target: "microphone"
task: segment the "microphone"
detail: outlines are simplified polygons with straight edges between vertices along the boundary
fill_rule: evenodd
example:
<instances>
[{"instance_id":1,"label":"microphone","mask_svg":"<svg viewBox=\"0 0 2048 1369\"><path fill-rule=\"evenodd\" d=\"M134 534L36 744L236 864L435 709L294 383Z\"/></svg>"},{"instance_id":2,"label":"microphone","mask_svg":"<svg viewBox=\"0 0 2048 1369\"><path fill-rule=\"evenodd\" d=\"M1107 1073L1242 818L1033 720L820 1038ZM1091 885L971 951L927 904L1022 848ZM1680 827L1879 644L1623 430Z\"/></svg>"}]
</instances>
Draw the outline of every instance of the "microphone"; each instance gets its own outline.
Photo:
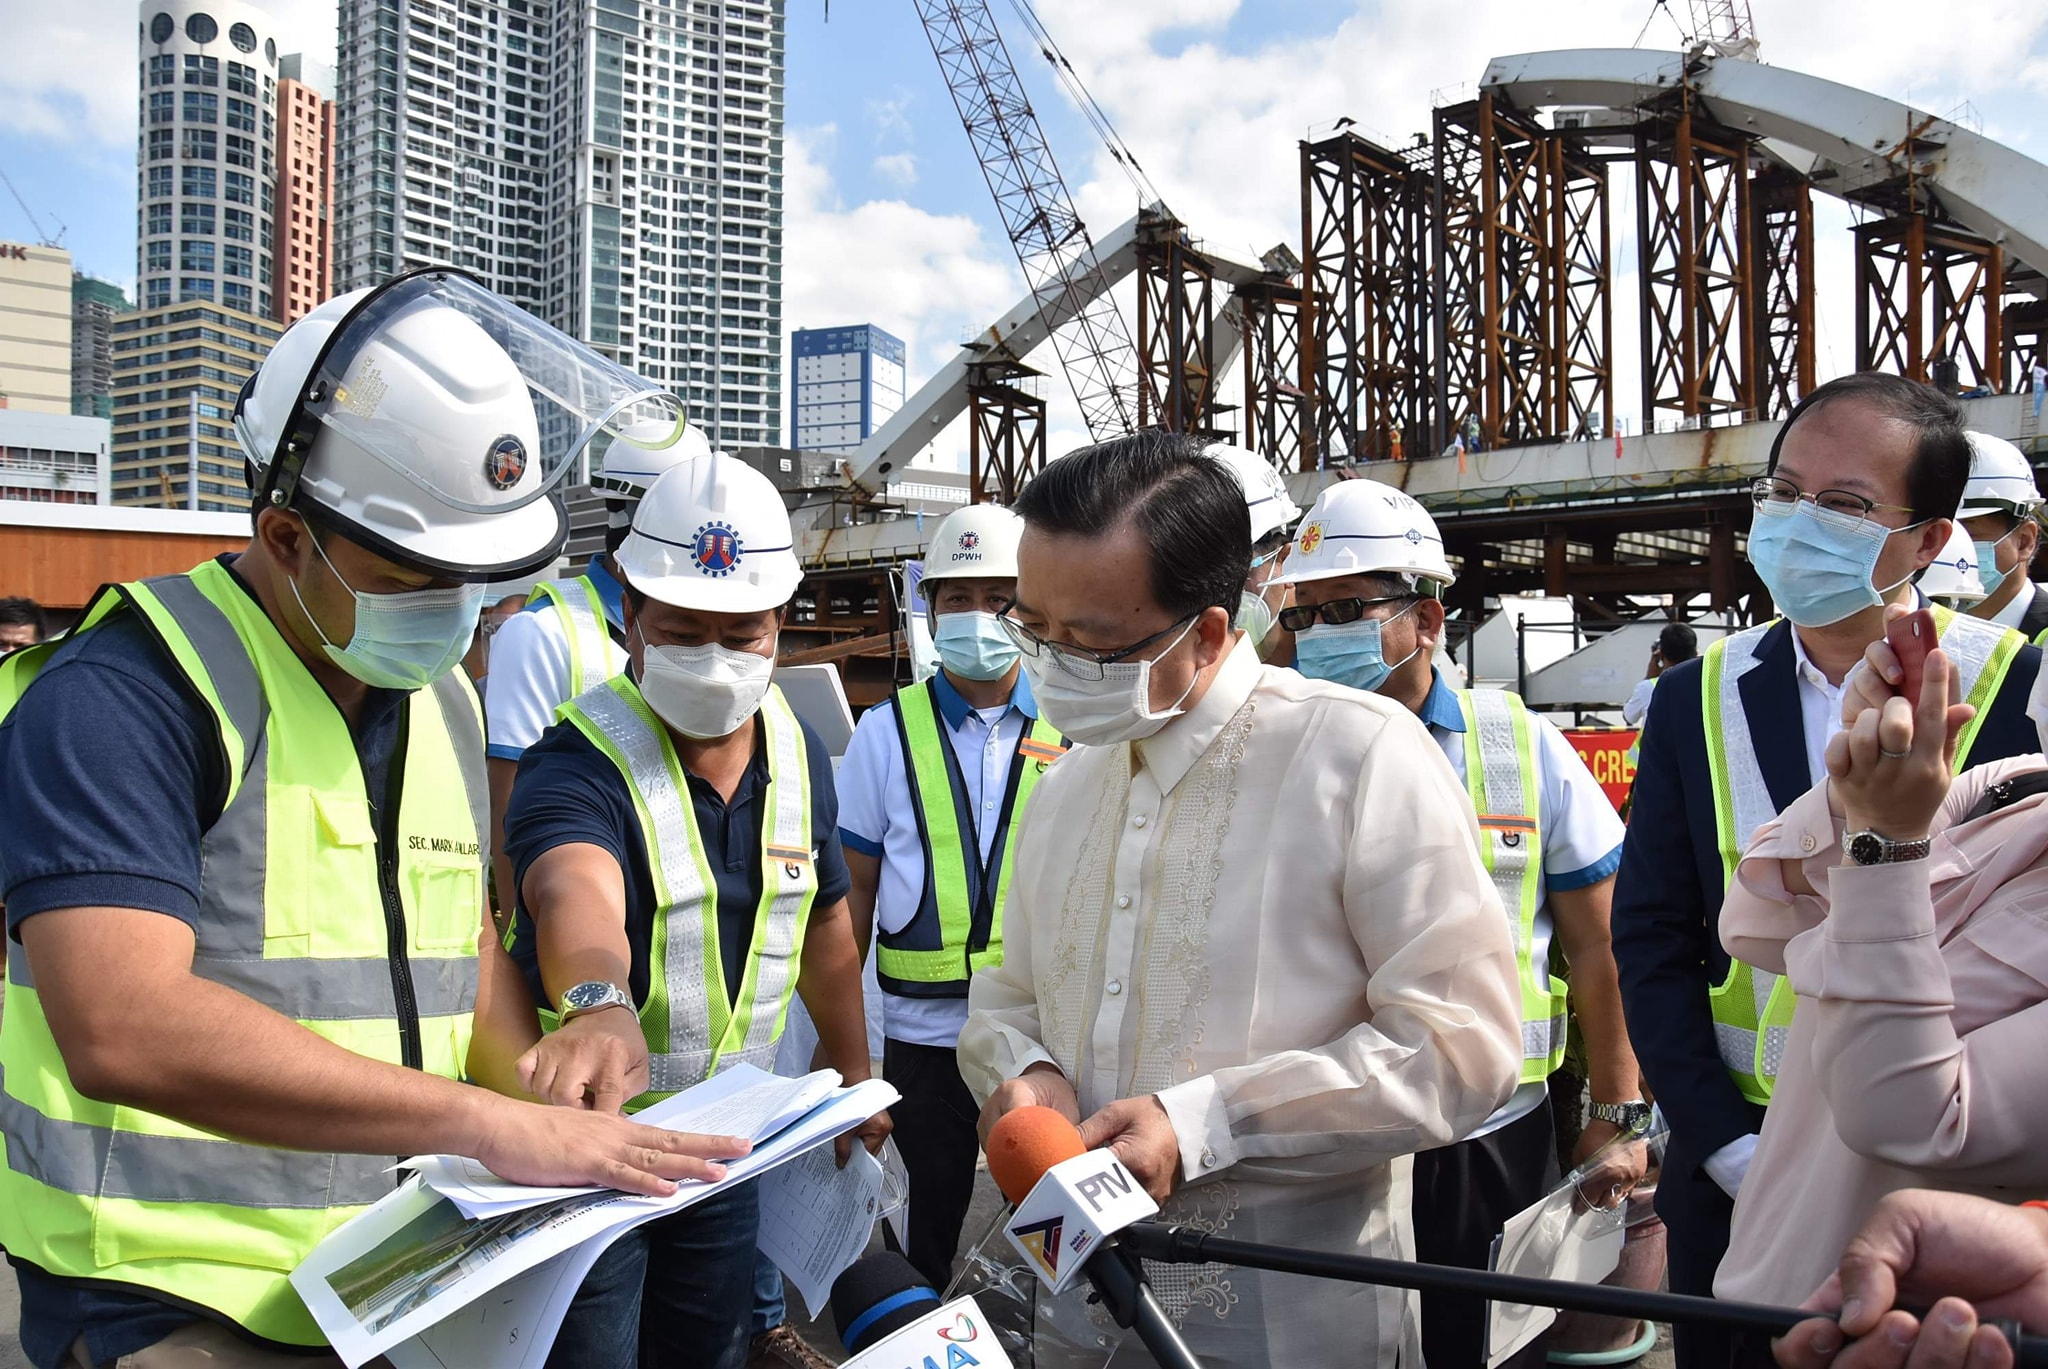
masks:
<instances>
[{"instance_id":1,"label":"microphone","mask_svg":"<svg viewBox=\"0 0 2048 1369\"><path fill-rule=\"evenodd\" d=\"M881 1251L856 1260L834 1282L829 1301L844 1347L852 1356L841 1369L903 1369L907 1366L931 1365L938 1369L1013 1369L994 1330L970 1296L942 1304L940 1296L899 1252Z\"/></svg>"},{"instance_id":2,"label":"microphone","mask_svg":"<svg viewBox=\"0 0 2048 1369\"><path fill-rule=\"evenodd\" d=\"M1157 1213L1158 1208L1112 1152L1087 1150L1074 1124L1055 1109L1033 1106L1006 1113L991 1129L985 1148L991 1175L1015 1209L1004 1225L1008 1239L1055 1295L1085 1276L1118 1326L1134 1331L1161 1369L1201 1369L1147 1283L1137 1257L1119 1246L1114 1233Z\"/></svg>"}]
</instances>

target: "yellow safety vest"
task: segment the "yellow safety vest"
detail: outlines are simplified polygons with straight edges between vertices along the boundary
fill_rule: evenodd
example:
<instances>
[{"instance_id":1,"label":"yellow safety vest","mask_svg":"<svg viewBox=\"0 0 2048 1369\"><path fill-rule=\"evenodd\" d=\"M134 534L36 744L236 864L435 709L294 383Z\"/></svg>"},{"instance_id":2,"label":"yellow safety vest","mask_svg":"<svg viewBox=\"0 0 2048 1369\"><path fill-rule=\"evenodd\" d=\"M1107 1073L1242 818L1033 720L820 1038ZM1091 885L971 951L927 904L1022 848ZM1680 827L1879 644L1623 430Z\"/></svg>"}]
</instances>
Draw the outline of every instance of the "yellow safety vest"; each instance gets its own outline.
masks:
<instances>
[{"instance_id":1,"label":"yellow safety vest","mask_svg":"<svg viewBox=\"0 0 2048 1369\"><path fill-rule=\"evenodd\" d=\"M1064 753L1064 739L1042 719L1032 719L1016 745L986 866L981 860L977 830L953 749L943 736L934 679L902 689L896 696L895 719L925 862L924 892L915 918L897 932L884 932L877 938L877 978L883 988L902 997L965 998L972 974L1002 962L1002 917L1012 872L1005 853L1008 835L1046 768Z\"/></svg>"},{"instance_id":2,"label":"yellow safety vest","mask_svg":"<svg viewBox=\"0 0 2048 1369\"><path fill-rule=\"evenodd\" d=\"M1713 642L1704 653L1701 677L1703 725L1724 887L1733 883L1738 862L1757 830L1777 816L1755 752L1738 684L1758 664L1752 652L1775 624L1775 620ZM1727 979L1709 992L1719 1055L1743 1096L1759 1106L1769 1103L1789 1035L1796 995L1782 977L1732 958ZM1957 774L1967 768L1972 747L2016 655L2028 643L2018 632L1933 605L1939 644L1959 673L1961 696L1977 710L1958 736L1953 764Z\"/></svg>"},{"instance_id":3,"label":"yellow safety vest","mask_svg":"<svg viewBox=\"0 0 2048 1369\"><path fill-rule=\"evenodd\" d=\"M1543 898L1543 838L1535 732L1522 699L1509 691L1483 689L1456 691L1465 726L1465 782L1476 811L1481 832L1481 858L1510 916L1519 966L1523 1056L1521 1083L1543 1082L1562 1065L1566 1049L1568 985L1533 957L1536 917Z\"/></svg>"},{"instance_id":4,"label":"yellow safety vest","mask_svg":"<svg viewBox=\"0 0 2048 1369\"><path fill-rule=\"evenodd\" d=\"M381 832L347 722L252 597L213 561L189 573L104 589L87 609L74 636L118 612L139 612L215 719L226 778L225 807L202 839L203 870L192 973L240 992L356 1054L455 1079L463 1074L476 994L488 806L480 709L459 669L406 702L400 801ZM0 1125L7 1137L7 1169L0 1173L0 1245L54 1275L127 1284L210 1309L268 1340L315 1346L326 1341L286 1278L323 1237L393 1189L392 1157L297 1152L241 1143L148 1111L92 1100L73 1087L36 992L27 955L8 957L9 992L0 1033ZM10 709L60 643L13 654L0 667L0 710Z\"/></svg>"},{"instance_id":5,"label":"yellow safety vest","mask_svg":"<svg viewBox=\"0 0 2048 1369\"><path fill-rule=\"evenodd\" d=\"M729 991L719 950L717 886L697 824L685 774L666 727L646 703L629 675L621 674L561 706L558 714L581 730L625 776L642 829L657 905L649 957L649 992L638 1014L650 1054L650 1090L629 1104L635 1110L710 1077L722 1065L740 1060L770 1070L798 976L804 933L818 887L812 852L812 802L806 744L801 727L779 689L771 686L757 714L766 733L769 787L762 796L761 891L744 977L736 995Z\"/></svg>"},{"instance_id":6,"label":"yellow safety vest","mask_svg":"<svg viewBox=\"0 0 2048 1369\"><path fill-rule=\"evenodd\" d=\"M586 575L535 585L532 595L547 600L563 631L569 654L569 699L574 698L626 669L627 654L611 637L601 595Z\"/></svg>"}]
</instances>

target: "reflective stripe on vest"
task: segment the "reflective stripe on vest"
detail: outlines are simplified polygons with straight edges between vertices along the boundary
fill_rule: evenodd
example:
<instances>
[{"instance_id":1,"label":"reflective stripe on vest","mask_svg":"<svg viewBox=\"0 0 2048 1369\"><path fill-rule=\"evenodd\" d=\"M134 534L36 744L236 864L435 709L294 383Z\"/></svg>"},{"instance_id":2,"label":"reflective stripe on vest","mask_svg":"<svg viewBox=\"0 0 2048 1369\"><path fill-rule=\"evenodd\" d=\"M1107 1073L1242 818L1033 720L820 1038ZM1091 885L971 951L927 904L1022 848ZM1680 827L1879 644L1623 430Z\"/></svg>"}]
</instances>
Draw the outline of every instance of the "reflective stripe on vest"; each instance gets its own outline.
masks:
<instances>
[{"instance_id":1,"label":"reflective stripe on vest","mask_svg":"<svg viewBox=\"0 0 2048 1369\"><path fill-rule=\"evenodd\" d=\"M769 785L763 803L760 861L762 889L739 993L728 993L719 947L717 885L705 853L684 773L669 733L623 673L562 706L561 715L578 727L625 775L640 819L657 906L649 956L649 993L639 1015L650 1052L650 1089L631 1104L635 1109L702 1081L724 1064L743 1062L770 1069L798 974L803 935L818 886L812 853L812 807L806 745L800 726L778 687L771 686L757 714L766 732Z\"/></svg>"},{"instance_id":2,"label":"reflective stripe on vest","mask_svg":"<svg viewBox=\"0 0 2048 1369\"><path fill-rule=\"evenodd\" d=\"M533 593L548 600L563 630L569 653L569 698L574 698L625 669L627 656L622 648L612 639L601 595L588 577L580 576L568 580L547 582L535 586Z\"/></svg>"},{"instance_id":3,"label":"reflective stripe on vest","mask_svg":"<svg viewBox=\"0 0 2048 1369\"><path fill-rule=\"evenodd\" d=\"M1520 971L1523 1057L1521 1083L1541 1082L1562 1065L1567 1041L1567 984L1550 973L1548 962L1536 965L1533 955L1536 919L1543 895L1542 868L1543 842L1535 732L1520 696L1502 690L1458 690L1457 698L1465 724L1466 785L1478 815L1482 841L1480 853L1510 919Z\"/></svg>"},{"instance_id":4,"label":"reflective stripe on vest","mask_svg":"<svg viewBox=\"0 0 2048 1369\"><path fill-rule=\"evenodd\" d=\"M348 724L250 595L212 561L190 573L102 590L65 641L12 656L0 670L0 710L10 708L53 654L116 611L138 613L214 718L225 782L221 815L203 835L193 974L229 986L355 1053L395 1063L401 1059L401 1032L384 906L389 893L403 916L425 1070L460 1077L475 1003L487 808L480 709L459 670L407 701L394 851L382 850ZM236 1142L157 1114L91 1100L73 1088L40 1003L26 954L10 955L6 1013L0 1020L0 1129L6 1133L6 1171L0 1175L0 1245L57 1276L130 1284L213 1310L267 1339L310 1346L325 1342L286 1278L323 1236L392 1189L391 1157L301 1153Z\"/></svg>"},{"instance_id":5,"label":"reflective stripe on vest","mask_svg":"<svg viewBox=\"0 0 2048 1369\"><path fill-rule=\"evenodd\" d=\"M1778 816L1752 743L1739 685L1758 664L1754 652L1776 620L1715 641L1702 655L1702 713L1718 844L1726 889L1754 833ZM1731 958L1727 979L1709 992L1718 1052L1742 1095L1759 1106L1769 1102L1787 1043L1796 997L1783 977ZM1977 710L1959 734L1953 763L1956 774L1967 768L1973 744L2013 661L2026 642L2017 632L1933 605L1939 645L1957 670L1961 697Z\"/></svg>"},{"instance_id":6,"label":"reflective stripe on vest","mask_svg":"<svg viewBox=\"0 0 2048 1369\"><path fill-rule=\"evenodd\" d=\"M897 728L925 863L924 889L919 909L910 924L877 938L877 975L883 988L902 997L965 998L972 973L1002 963L1002 914L1012 873L1006 854L1008 836L1045 769L1064 752L1060 734L1040 719L1029 720L1014 749L985 869L980 856L979 836L956 755L944 735L934 680L900 690L895 699ZM996 875L992 892L988 886L989 873Z\"/></svg>"}]
</instances>

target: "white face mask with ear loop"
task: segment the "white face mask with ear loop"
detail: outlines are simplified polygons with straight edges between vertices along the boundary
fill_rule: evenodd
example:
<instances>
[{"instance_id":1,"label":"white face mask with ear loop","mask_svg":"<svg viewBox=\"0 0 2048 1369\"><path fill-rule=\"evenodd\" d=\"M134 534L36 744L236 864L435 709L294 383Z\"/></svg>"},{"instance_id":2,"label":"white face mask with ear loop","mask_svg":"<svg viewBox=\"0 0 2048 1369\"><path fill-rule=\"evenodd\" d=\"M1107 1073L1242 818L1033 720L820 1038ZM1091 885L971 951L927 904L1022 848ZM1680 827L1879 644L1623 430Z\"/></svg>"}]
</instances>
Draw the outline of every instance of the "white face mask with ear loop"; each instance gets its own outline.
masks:
<instances>
[{"instance_id":1,"label":"white face mask with ear loop","mask_svg":"<svg viewBox=\"0 0 2048 1369\"><path fill-rule=\"evenodd\" d=\"M1084 680L1069 673L1050 659L1050 646L1037 656L1025 655L1023 659L1031 680L1033 696L1046 720L1064 736L1078 744L1105 745L1148 738L1185 711L1181 705L1201 675L1197 670L1179 697L1165 709L1154 712L1150 707L1150 674L1155 661L1171 653L1197 625L1202 615L1197 613L1156 657L1138 661L1121 661L1106 666L1101 681Z\"/></svg>"},{"instance_id":2,"label":"white face mask with ear loop","mask_svg":"<svg viewBox=\"0 0 2048 1369\"><path fill-rule=\"evenodd\" d=\"M641 633L643 655L638 687L649 708L668 725L692 740L712 740L733 734L755 714L771 683L774 659L708 642L694 646L651 645Z\"/></svg>"}]
</instances>

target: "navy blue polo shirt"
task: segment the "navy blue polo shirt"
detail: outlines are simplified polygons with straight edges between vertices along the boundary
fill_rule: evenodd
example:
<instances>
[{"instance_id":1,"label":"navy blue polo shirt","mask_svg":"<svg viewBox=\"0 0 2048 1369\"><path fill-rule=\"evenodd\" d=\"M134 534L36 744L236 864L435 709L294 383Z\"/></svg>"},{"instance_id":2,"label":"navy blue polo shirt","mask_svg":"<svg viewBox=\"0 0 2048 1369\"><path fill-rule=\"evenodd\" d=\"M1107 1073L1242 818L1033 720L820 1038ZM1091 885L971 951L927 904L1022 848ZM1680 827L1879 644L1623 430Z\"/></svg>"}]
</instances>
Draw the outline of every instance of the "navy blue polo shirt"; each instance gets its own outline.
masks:
<instances>
[{"instance_id":1,"label":"navy blue polo shirt","mask_svg":"<svg viewBox=\"0 0 2048 1369\"><path fill-rule=\"evenodd\" d=\"M60 647L0 726L0 900L5 900L8 936L18 942L20 924L46 910L95 906L143 909L196 923L201 877L200 838L217 821L225 799L225 779L215 718L139 612L123 611ZM66 1362L70 1345L82 1334L93 1362L101 1364L143 1348L198 1317L191 1311L105 1284L91 1285L54 1277L14 1259L21 1286L21 1339L26 1355L41 1369ZM397 743L404 692L371 689L354 736L370 795L384 796Z\"/></svg>"},{"instance_id":2,"label":"navy blue polo shirt","mask_svg":"<svg viewBox=\"0 0 2048 1369\"><path fill-rule=\"evenodd\" d=\"M652 930L658 909L644 836L626 777L574 724L559 721L522 754L504 820L504 849L515 870L515 888L522 888L527 870L542 854L564 844L589 843L609 851L625 872L626 919L631 958L629 990L638 1005L647 1001ZM716 887L720 956L729 995L741 985L762 888L760 861L763 801L769 782L764 732L757 726L754 754L728 804L707 781L685 771L696 822ZM802 720L811 785L813 854L818 884L814 913L845 897L851 884L838 834L838 813L829 752ZM553 1007L540 978L534 922L521 897L516 909L511 952L541 1006Z\"/></svg>"}]
</instances>

